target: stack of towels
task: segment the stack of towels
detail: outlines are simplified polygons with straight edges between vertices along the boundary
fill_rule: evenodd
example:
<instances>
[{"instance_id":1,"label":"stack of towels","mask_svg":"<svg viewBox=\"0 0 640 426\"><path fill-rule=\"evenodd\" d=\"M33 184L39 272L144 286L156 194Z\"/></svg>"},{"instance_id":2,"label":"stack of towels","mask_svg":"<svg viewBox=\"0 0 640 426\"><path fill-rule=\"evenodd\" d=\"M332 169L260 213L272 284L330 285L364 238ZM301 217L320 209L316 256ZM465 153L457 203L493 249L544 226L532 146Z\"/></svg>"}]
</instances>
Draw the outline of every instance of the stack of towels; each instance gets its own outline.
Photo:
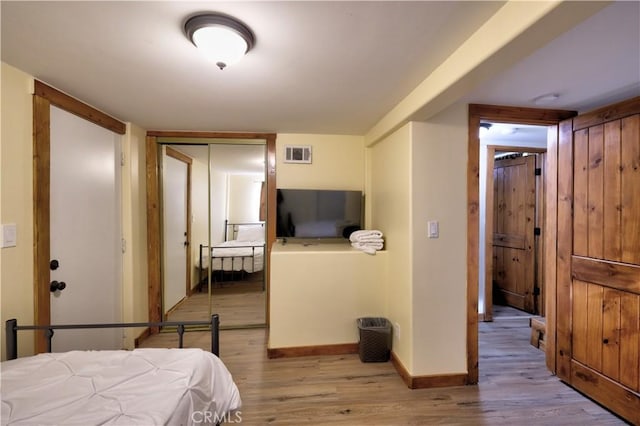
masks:
<instances>
[{"instance_id":1,"label":"stack of towels","mask_svg":"<svg viewBox=\"0 0 640 426\"><path fill-rule=\"evenodd\" d=\"M360 230L352 232L349 238L353 247L366 253L374 255L378 250L382 250L384 242L382 232L378 230Z\"/></svg>"}]
</instances>

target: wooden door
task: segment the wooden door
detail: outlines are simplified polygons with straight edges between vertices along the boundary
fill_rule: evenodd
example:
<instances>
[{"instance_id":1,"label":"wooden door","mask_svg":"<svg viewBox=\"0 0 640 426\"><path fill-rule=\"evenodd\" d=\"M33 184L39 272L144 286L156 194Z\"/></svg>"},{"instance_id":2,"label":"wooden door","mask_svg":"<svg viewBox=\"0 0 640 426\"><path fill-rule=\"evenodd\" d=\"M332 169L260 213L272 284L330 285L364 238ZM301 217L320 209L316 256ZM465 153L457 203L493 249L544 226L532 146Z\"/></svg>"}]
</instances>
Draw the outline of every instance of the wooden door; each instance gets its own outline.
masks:
<instances>
[{"instance_id":1,"label":"wooden door","mask_svg":"<svg viewBox=\"0 0 640 426\"><path fill-rule=\"evenodd\" d=\"M557 320L557 372L559 377L633 423L640 423L640 99L561 122L558 157L558 269Z\"/></svg>"},{"instance_id":2,"label":"wooden door","mask_svg":"<svg viewBox=\"0 0 640 426\"><path fill-rule=\"evenodd\" d=\"M496 160L494 164L494 197L493 274L495 294L494 303L503 303L535 314L534 289L535 267L534 262L534 240L536 189L535 184L535 156L530 155L511 159Z\"/></svg>"}]
</instances>

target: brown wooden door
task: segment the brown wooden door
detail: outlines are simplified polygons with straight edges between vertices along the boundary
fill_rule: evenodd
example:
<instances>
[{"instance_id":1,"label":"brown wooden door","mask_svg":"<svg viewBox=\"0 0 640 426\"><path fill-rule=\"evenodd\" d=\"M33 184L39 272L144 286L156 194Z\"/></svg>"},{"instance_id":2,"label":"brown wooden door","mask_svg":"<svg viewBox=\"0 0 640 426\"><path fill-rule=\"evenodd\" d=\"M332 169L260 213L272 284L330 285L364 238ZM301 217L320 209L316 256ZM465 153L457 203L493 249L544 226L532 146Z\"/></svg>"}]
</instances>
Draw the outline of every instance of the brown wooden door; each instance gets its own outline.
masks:
<instances>
[{"instance_id":1,"label":"brown wooden door","mask_svg":"<svg viewBox=\"0 0 640 426\"><path fill-rule=\"evenodd\" d=\"M640 98L637 98L634 115L620 107L596 114L586 115L561 123L558 158L558 283L557 306L557 372L559 377L635 424L640 424L640 114Z\"/></svg>"},{"instance_id":2,"label":"brown wooden door","mask_svg":"<svg viewBox=\"0 0 640 426\"><path fill-rule=\"evenodd\" d=\"M534 279L535 275L534 256L534 229L536 193L535 182L535 156L530 155L511 159L496 160L494 164L494 196L493 275L495 292L494 303L503 303L535 314L534 295Z\"/></svg>"}]
</instances>

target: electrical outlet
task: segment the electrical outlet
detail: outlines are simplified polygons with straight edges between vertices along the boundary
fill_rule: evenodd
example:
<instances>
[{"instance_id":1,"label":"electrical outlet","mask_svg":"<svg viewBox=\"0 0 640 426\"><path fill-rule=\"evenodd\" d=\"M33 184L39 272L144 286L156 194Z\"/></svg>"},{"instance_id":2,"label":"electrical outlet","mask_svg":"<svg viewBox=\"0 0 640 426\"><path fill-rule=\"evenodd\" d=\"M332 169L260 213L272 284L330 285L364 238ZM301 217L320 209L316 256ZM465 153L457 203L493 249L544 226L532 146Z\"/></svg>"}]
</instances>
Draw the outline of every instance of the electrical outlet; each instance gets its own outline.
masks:
<instances>
[{"instance_id":1,"label":"electrical outlet","mask_svg":"<svg viewBox=\"0 0 640 426\"><path fill-rule=\"evenodd\" d=\"M394 327L393 331L396 338L399 339L400 337L400 325L396 322L395 324L394 322Z\"/></svg>"}]
</instances>

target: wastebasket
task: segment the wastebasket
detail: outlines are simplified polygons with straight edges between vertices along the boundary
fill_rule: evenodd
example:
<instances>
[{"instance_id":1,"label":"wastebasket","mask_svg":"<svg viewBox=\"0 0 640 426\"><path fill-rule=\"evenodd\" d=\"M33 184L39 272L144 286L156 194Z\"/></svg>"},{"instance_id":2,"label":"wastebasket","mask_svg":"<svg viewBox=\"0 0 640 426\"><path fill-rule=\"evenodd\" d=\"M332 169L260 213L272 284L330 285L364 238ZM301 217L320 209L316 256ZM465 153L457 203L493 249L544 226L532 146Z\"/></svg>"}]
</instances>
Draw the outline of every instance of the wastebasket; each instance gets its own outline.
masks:
<instances>
[{"instance_id":1,"label":"wastebasket","mask_svg":"<svg viewBox=\"0 0 640 426\"><path fill-rule=\"evenodd\" d=\"M386 318L372 317L366 317L357 319L360 337L359 346L359 356L362 362L384 362L389 361L392 341L391 324Z\"/></svg>"}]
</instances>

